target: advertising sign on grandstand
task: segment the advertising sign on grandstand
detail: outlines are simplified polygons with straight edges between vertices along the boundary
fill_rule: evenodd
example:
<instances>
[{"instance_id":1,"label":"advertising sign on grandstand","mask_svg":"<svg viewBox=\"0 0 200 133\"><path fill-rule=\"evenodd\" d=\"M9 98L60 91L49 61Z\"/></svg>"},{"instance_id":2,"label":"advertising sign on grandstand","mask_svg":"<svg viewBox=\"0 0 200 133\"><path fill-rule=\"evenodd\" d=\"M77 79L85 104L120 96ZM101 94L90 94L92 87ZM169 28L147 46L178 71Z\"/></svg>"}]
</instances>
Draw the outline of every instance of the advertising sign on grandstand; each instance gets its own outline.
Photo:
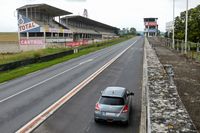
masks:
<instances>
[{"instance_id":1,"label":"advertising sign on grandstand","mask_svg":"<svg viewBox=\"0 0 200 133\"><path fill-rule=\"evenodd\" d=\"M33 21L26 17L22 15L19 15L18 22L19 32L40 32L40 26Z\"/></svg>"},{"instance_id":2,"label":"advertising sign on grandstand","mask_svg":"<svg viewBox=\"0 0 200 133\"><path fill-rule=\"evenodd\" d=\"M157 26L157 23L155 22L146 22L145 25L148 26Z\"/></svg>"},{"instance_id":3,"label":"advertising sign on grandstand","mask_svg":"<svg viewBox=\"0 0 200 133\"><path fill-rule=\"evenodd\" d=\"M73 33L73 32L67 29L63 29L63 33Z\"/></svg>"},{"instance_id":4,"label":"advertising sign on grandstand","mask_svg":"<svg viewBox=\"0 0 200 133\"><path fill-rule=\"evenodd\" d=\"M69 42L64 45L70 47L75 47L79 46L86 45L88 44L88 40L81 40L83 41L79 41Z\"/></svg>"},{"instance_id":5,"label":"advertising sign on grandstand","mask_svg":"<svg viewBox=\"0 0 200 133\"><path fill-rule=\"evenodd\" d=\"M20 44L23 45L44 45L44 40L42 39L20 39Z\"/></svg>"}]
</instances>

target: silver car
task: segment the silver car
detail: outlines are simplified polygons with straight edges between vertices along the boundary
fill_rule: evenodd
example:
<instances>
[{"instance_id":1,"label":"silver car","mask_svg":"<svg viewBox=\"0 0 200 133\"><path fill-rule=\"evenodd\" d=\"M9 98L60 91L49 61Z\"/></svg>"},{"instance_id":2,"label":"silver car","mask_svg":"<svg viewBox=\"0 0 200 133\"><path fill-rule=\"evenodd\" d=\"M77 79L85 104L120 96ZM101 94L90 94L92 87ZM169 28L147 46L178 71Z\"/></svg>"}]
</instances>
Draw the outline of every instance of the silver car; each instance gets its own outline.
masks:
<instances>
[{"instance_id":1,"label":"silver car","mask_svg":"<svg viewBox=\"0 0 200 133\"><path fill-rule=\"evenodd\" d=\"M131 95L134 95L134 93L130 92L125 88L121 87L107 87L107 88L103 90L101 96L96 104L95 109L94 118L95 122L98 122L102 120L104 121L111 122L119 121L125 124L128 124L129 120L130 109L131 105Z\"/></svg>"}]
</instances>

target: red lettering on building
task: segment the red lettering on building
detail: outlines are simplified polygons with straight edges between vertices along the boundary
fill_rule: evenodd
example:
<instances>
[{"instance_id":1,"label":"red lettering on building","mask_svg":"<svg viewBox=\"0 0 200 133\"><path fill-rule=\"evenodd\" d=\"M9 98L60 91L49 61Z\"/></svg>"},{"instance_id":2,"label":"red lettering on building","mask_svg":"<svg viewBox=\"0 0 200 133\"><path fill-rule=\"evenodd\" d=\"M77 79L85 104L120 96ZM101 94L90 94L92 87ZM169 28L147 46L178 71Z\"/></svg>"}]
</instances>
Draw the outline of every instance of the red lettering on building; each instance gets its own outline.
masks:
<instances>
[{"instance_id":1,"label":"red lettering on building","mask_svg":"<svg viewBox=\"0 0 200 133\"><path fill-rule=\"evenodd\" d=\"M20 45L44 45L44 40L42 39L20 39Z\"/></svg>"},{"instance_id":2,"label":"red lettering on building","mask_svg":"<svg viewBox=\"0 0 200 133\"><path fill-rule=\"evenodd\" d=\"M155 22L146 22L145 25L148 26L156 26L159 25Z\"/></svg>"},{"instance_id":3,"label":"red lettering on building","mask_svg":"<svg viewBox=\"0 0 200 133\"><path fill-rule=\"evenodd\" d=\"M19 28L20 32L23 31L29 30L35 28L36 28L36 26L34 22L30 22L28 23L19 25Z\"/></svg>"},{"instance_id":4,"label":"red lettering on building","mask_svg":"<svg viewBox=\"0 0 200 133\"><path fill-rule=\"evenodd\" d=\"M83 41L79 41L69 42L64 45L70 47L75 47L79 46L86 45L88 44L88 40L81 40Z\"/></svg>"}]
</instances>

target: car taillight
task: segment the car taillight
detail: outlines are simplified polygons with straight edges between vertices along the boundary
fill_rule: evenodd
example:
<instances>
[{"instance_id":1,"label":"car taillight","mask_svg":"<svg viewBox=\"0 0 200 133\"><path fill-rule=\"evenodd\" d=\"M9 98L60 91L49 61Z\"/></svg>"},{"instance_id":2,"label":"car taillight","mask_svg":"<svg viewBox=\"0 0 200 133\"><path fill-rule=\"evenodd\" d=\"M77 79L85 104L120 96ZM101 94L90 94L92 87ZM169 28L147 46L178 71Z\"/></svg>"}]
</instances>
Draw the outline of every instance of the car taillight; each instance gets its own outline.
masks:
<instances>
[{"instance_id":1,"label":"car taillight","mask_svg":"<svg viewBox=\"0 0 200 133\"><path fill-rule=\"evenodd\" d=\"M99 103L96 103L95 110L99 111L100 110Z\"/></svg>"},{"instance_id":2,"label":"car taillight","mask_svg":"<svg viewBox=\"0 0 200 133\"><path fill-rule=\"evenodd\" d=\"M122 112L124 113L128 112L128 105L125 105Z\"/></svg>"}]
</instances>

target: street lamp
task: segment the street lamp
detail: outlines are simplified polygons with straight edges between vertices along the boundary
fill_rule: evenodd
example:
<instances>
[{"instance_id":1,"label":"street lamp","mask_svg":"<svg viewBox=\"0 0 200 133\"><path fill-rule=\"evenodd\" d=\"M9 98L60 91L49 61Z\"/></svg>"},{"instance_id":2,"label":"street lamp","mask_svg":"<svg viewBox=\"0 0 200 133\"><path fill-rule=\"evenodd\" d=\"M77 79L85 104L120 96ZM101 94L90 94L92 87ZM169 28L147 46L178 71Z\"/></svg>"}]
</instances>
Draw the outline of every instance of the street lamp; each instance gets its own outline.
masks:
<instances>
[{"instance_id":1,"label":"street lamp","mask_svg":"<svg viewBox=\"0 0 200 133\"><path fill-rule=\"evenodd\" d=\"M186 0L186 15L185 28L185 55L187 52L187 45L188 31L188 0Z\"/></svg>"},{"instance_id":2,"label":"street lamp","mask_svg":"<svg viewBox=\"0 0 200 133\"><path fill-rule=\"evenodd\" d=\"M173 39L172 47L174 50L175 46L175 42L174 37L176 35L174 35L175 21L174 16L175 18L175 0L173 0L173 35L172 39Z\"/></svg>"}]
</instances>

